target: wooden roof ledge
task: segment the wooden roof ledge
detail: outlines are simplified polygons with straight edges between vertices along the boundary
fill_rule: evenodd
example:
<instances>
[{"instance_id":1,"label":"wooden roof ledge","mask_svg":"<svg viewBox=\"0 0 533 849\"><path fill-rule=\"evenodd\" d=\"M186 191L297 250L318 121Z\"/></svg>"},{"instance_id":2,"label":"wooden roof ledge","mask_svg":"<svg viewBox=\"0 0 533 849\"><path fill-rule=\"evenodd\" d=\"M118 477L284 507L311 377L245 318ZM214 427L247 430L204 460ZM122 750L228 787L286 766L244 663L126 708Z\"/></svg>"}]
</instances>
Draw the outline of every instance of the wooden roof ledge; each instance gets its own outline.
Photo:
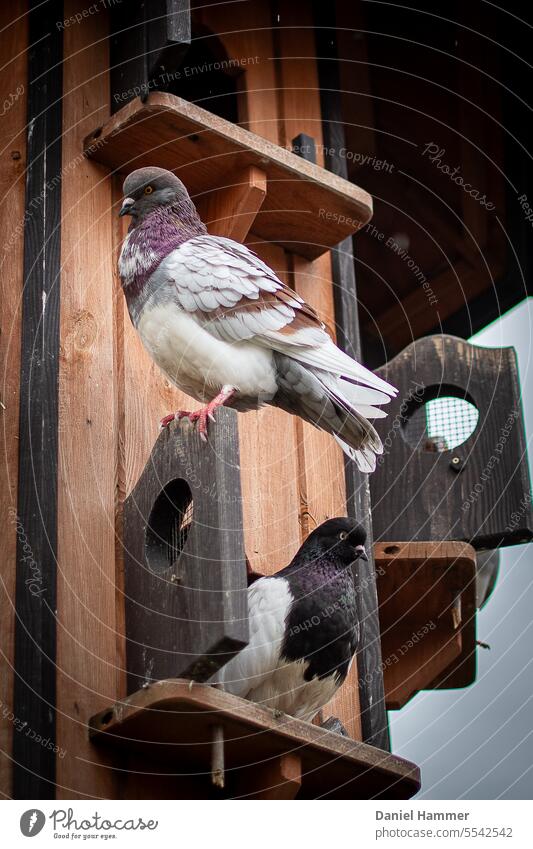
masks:
<instances>
[{"instance_id":1,"label":"wooden roof ledge","mask_svg":"<svg viewBox=\"0 0 533 849\"><path fill-rule=\"evenodd\" d=\"M243 238L242 230L252 227L253 233L265 241L274 242L309 259L316 258L361 228L372 217L372 200L369 194L359 187L275 144L194 104L168 93L152 93L145 104L138 98L130 102L84 140L84 151L87 156L117 172L126 174L140 167L157 166L172 170L185 184L212 232L226 235L225 227L231 227L231 220L225 225L209 216L215 198L242 186L247 198L250 184L256 185L264 173L266 191L255 191L253 204L238 202L232 197L229 206L228 220L235 214L244 216L243 228L230 231L236 237ZM227 209L219 198L214 207Z\"/></svg>"}]
</instances>

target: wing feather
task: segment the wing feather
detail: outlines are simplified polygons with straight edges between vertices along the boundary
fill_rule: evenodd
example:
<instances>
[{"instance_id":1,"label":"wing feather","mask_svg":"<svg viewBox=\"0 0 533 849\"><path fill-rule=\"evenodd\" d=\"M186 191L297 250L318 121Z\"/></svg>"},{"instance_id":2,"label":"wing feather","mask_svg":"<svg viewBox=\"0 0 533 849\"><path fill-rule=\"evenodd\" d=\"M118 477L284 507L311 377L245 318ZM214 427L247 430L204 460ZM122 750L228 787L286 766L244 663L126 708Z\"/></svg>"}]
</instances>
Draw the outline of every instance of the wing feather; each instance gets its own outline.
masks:
<instances>
[{"instance_id":1,"label":"wing feather","mask_svg":"<svg viewBox=\"0 0 533 849\"><path fill-rule=\"evenodd\" d=\"M392 386L343 352L334 343L315 311L296 293L284 284L262 260L245 246L224 237L202 235L189 240L169 254L160 265L158 273L175 284L179 301L183 308L194 315L212 335L225 341L242 341L252 339L256 342L310 366L362 387L366 387L375 394L357 399L366 407L386 402L397 393Z\"/></svg>"}]
</instances>

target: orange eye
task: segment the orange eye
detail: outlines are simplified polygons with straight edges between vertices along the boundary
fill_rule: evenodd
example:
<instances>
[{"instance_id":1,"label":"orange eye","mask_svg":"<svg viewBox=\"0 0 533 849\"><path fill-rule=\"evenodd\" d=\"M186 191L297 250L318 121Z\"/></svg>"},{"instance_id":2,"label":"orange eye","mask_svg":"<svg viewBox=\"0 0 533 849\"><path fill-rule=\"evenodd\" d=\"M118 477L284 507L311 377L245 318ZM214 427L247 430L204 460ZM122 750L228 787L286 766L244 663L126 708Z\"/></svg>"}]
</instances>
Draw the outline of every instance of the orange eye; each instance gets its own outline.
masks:
<instances>
[{"instance_id":1,"label":"orange eye","mask_svg":"<svg viewBox=\"0 0 533 849\"><path fill-rule=\"evenodd\" d=\"M150 194L153 192L153 188L150 186L146 186L144 190L144 194Z\"/></svg>"}]
</instances>

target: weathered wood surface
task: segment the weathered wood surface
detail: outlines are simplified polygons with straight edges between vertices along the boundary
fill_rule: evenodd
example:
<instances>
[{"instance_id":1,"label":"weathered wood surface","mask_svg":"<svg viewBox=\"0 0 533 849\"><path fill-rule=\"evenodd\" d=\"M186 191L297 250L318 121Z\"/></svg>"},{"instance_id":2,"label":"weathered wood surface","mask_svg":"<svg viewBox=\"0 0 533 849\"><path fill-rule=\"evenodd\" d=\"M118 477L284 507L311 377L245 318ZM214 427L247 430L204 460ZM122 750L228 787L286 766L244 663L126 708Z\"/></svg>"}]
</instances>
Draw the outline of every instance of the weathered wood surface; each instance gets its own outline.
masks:
<instances>
[{"instance_id":1,"label":"weathered wood surface","mask_svg":"<svg viewBox=\"0 0 533 849\"><path fill-rule=\"evenodd\" d=\"M0 514L2 526L2 556L0 560L0 604L2 611L0 618L0 702L3 708L0 714L0 796L11 797L13 764L11 759L13 736L18 731L9 715L13 712L13 679L15 611L14 607L17 536L25 531L17 524L21 316L23 284L23 256L24 236L22 224L25 212L27 76L27 18L22 0L0 6L0 25L3 37L3 62L0 71L0 87L3 92L12 94L13 102L0 121L0 228L2 235L0 290L0 360L2 367L0 386L0 410L2 453L2 463L0 467Z\"/></svg>"},{"instance_id":2,"label":"weathered wood surface","mask_svg":"<svg viewBox=\"0 0 533 849\"><path fill-rule=\"evenodd\" d=\"M225 728L225 757L228 795L241 795L247 770L270 758L292 753L300 755L302 765L302 787L297 798L410 798L420 787L419 770L414 764L371 746L321 729L315 725L284 715L278 716L270 710L202 684L190 686L188 681L168 680L158 682L109 707L90 721L90 738L100 744L138 753L142 770L161 773L168 772L167 785L179 780L180 767L177 768L177 752L184 772L204 775L210 784L211 745L213 718ZM236 794L232 793L231 781L237 781Z\"/></svg>"},{"instance_id":3,"label":"weathered wood surface","mask_svg":"<svg viewBox=\"0 0 533 849\"><path fill-rule=\"evenodd\" d=\"M217 414L216 426L211 425L208 444L204 443L196 429L185 422L173 424L160 435L143 474L124 505L124 542L128 691L133 692L146 683L168 677L181 677L206 682L237 651L246 645L248 638L246 565L244 554L237 432L234 411L222 408Z\"/></svg>"},{"instance_id":4,"label":"weathered wood surface","mask_svg":"<svg viewBox=\"0 0 533 849\"><path fill-rule=\"evenodd\" d=\"M165 75L176 73L191 43L191 20L189 0L150 0L149 4L140 0L130 0L126 3L114 3L109 5L110 33L110 59L111 109L113 113L142 92L146 94L149 90L162 88Z\"/></svg>"},{"instance_id":5,"label":"weathered wood surface","mask_svg":"<svg viewBox=\"0 0 533 849\"><path fill-rule=\"evenodd\" d=\"M384 461L370 479L374 511L374 531L376 539L433 540L465 540L480 549L527 542L533 538L530 486L516 353L513 348L483 348L451 336L440 335L419 339L379 370L379 374L399 389L398 396L387 406L388 417L375 423L385 445ZM401 431L411 411L426 399L434 398L440 389L440 395L459 395L474 404L480 413L477 427L467 440L455 449L435 453L412 447L403 438Z\"/></svg>"},{"instance_id":6,"label":"weathered wood surface","mask_svg":"<svg viewBox=\"0 0 533 849\"><path fill-rule=\"evenodd\" d=\"M344 457L344 466L348 512L364 524L367 530L369 561L357 561L354 571L356 585L358 617L360 625L360 639L357 655L357 669L352 671L352 686L358 686L358 706L362 740L383 749L390 749L390 744L385 706L381 656L380 628L372 543L373 530L368 476L359 472L354 463ZM344 180L348 177L346 159L339 154L345 148L344 121L340 92L339 67L334 30L336 16L319 4L315 4L316 40L320 85L326 167ZM338 345L349 354L361 361L358 305L354 257L351 239L347 238L332 250L331 257L335 317ZM341 698L347 698L343 688Z\"/></svg>"},{"instance_id":7,"label":"weathered wood surface","mask_svg":"<svg viewBox=\"0 0 533 849\"><path fill-rule=\"evenodd\" d=\"M56 578L57 574L58 372L60 290L60 251L61 191L57 181L61 172L61 84L62 35L57 30L49 34L48 16L61 17L62 3L53 2L45 8L31 2L28 20L28 92L27 111L28 129L24 237L24 287L22 295L18 499L15 643L13 713L24 729L13 736L13 797L18 798L54 798L56 725ZM38 745L35 735L52 742L50 746Z\"/></svg>"},{"instance_id":8,"label":"weathered wood surface","mask_svg":"<svg viewBox=\"0 0 533 849\"><path fill-rule=\"evenodd\" d=\"M460 542L384 542L375 544L375 556L381 628L382 662L387 709L401 709L419 690L466 687L476 678L476 553L470 545Z\"/></svg>"},{"instance_id":9,"label":"weathered wood surface","mask_svg":"<svg viewBox=\"0 0 533 849\"><path fill-rule=\"evenodd\" d=\"M191 103L167 93L152 93L144 105L139 98L124 106L109 121L86 137L85 149L88 156L112 169L126 173L142 166L156 165L174 170L184 182L193 198L212 191L218 185L227 185L227 173L253 165L265 171L268 178L267 194L253 231L262 238L282 245L311 259L318 256L369 221L372 211L371 197L361 189L297 157L289 150L285 150Z\"/></svg>"},{"instance_id":10,"label":"weathered wood surface","mask_svg":"<svg viewBox=\"0 0 533 849\"><path fill-rule=\"evenodd\" d=\"M312 11L310 7L304 9L287 2L279 6L280 24L275 32L280 58L280 82L281 142L292 151L296 139L303 141L304 147L296 147L296 155L312 163L314 152L319 166L324 166L324 145L321 104ZM331 437L302 421L296 420L299 467L298 481L300 520L303 537L328 518L346 513L346 491L343 454ZM335 338L336 320L334 304L334 284L330 254L324 254L313 261L299 256L291 256L292 283L298 294L314 307ZM351 737L358 740L362 737L358 687L358 663L354 661L342 688L322 711L317 723L332 716L338 717ZM313 143L306 149L305 139L311 139Z\"/></svg>"},{"instance_id":11,"label":"weathered wood surface","mask_svg":"<svg viewBox=\"0 0 533 849\"><path fill-rule=\"evenodd\" d=\"M106 754L92 749L84 731L87 716L118 695L121 676L115 613L115 461L118 451L114 326L111 185L106 169L82 157L82 141L93 121L104 121L109 114L107 19L103 14L86 17L83 24L64 28L63 152L61 270L62 280L59 427L58 571L57 724L58 745L64 754L57 758L57 798L116 797L118 788ZM83 9L82 0L67 1L62 12L68 17Z\"/></svg>"}]
</instances>

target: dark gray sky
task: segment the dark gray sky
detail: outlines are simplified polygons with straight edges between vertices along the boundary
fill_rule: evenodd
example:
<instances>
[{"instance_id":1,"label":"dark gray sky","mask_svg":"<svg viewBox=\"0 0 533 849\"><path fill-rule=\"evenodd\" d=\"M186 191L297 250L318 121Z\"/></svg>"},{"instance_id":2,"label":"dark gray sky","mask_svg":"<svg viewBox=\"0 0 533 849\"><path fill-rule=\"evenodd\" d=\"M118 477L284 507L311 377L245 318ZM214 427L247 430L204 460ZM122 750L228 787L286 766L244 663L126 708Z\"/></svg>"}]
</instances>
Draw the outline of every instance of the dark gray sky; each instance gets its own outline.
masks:
<instances>
[{"instance_id":1,"label":"dark gray sky","mask_svg":"<svg viewBox=\"0 0 533 849\"><path fill-rule=\"evenodd\" d=\"M491 650L478 649L478 671L476 683L465 689L420 693L401 710L390 713L393 752L416 762L422 769L422 789L417 798L438 799L533 799L533 545L502 548L498 582L484 609L478 615L478 639L490 644ZM533 298L529 298L470 340L486 347L514 346L518 354L531 472L533 449L533 364L532 339Z\"/></svg>"}]
</instances>

